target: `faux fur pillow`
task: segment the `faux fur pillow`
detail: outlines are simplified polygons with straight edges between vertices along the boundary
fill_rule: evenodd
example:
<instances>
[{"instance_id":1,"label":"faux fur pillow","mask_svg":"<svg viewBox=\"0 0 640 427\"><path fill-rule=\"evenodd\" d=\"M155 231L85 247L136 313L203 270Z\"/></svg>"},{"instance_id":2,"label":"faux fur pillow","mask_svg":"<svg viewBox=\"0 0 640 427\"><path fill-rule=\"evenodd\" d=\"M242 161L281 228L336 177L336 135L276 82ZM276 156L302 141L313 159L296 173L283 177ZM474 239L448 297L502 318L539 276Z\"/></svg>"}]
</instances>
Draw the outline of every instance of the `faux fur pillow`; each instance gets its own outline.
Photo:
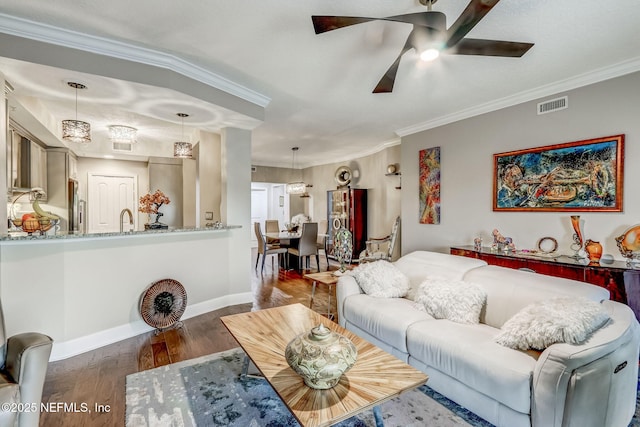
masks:
<instances>
[{"instance_id":1,"label":"faux fur pillow","mask_svg":"<svg viewBox=\"0 0 640 427\"><path fill-rule=\"evenodd\" d=\"M353 269L349 274L353 276L362 290L367 294L374 297L398 298L403 297L407 294L410 285L409 280L398 268L388 261L381 260L362 264Z\"/></svg>"},{"instance_id":2,"label":"faux fur pillow","mask_svg":"<svg viewBox=\"0 0 640 427\"><path fill-rule=\"evenodd\" d=\"M500 334L496 338L496 342L504 346L521 350L535 349L542 350L555 343L579 344L585 341L590 334L602 326L610 317L600 303L589 300L583 297L559 297L533 303L525 307L517 313L502 326Z\"/></svg>"},{"instance_id":3,"label":"faux fur pillow","mask_svg":"<svg viewBox=\"0 0 640 427\"><path fill-rule=\"evenodd\" d=\"M424 310L436 319L447 319L458 323L473 324L478 324L482 309L486 302L487 296L486 291L477 285L473 283L463 281L432 277L425 280L420 286L417 293L416 302L418 307L424 307Z\"/></svg>"}]
</instances>

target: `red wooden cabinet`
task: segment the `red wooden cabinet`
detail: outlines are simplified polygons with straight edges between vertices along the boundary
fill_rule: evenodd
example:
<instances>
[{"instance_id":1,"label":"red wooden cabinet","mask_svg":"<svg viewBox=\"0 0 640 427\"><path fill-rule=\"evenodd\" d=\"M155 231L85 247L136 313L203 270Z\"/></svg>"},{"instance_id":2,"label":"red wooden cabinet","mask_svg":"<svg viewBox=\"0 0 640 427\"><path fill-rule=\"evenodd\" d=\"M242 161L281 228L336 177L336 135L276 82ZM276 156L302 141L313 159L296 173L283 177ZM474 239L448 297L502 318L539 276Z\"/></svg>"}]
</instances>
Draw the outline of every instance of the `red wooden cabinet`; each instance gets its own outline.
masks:
<instances>
[{"instance_id":1,"label":"red wooden cabinet","mask_svg":"<svg viewBox=\"0 0 640 427\"><path fill-rule=\"evenodd\" d=\"M558 277L566 278L585 282L607 288L610 293L610 298L620 302L627 303L623 274L628 268L624 262L617 261L608 265L600 265L584 264L572 258L565 256L559 256L555 258L543 258L516 252L503 253L493 252L488 248L484 248L480 251L475 251L472 246L450 247L450 254L469 257L485 260L489 264L518 269L525 268L530 269L538 273Z\"/></svg>"},{"instance_id":2,"label":"red wooden cabinet","mask_svg":"<svg viewBox=\"0 0 640 427\"><path fill-rule=\"evenodd\" d=\"M353 249L352 260L357 261L361 252L366 248L367 232L367 189L350 189L327 191L327 201L328 227L327 246L328 256L333 257L333 245L335 234L340 228L344 228L350 231L353 237Z\"/></svg>"}]
</instances>

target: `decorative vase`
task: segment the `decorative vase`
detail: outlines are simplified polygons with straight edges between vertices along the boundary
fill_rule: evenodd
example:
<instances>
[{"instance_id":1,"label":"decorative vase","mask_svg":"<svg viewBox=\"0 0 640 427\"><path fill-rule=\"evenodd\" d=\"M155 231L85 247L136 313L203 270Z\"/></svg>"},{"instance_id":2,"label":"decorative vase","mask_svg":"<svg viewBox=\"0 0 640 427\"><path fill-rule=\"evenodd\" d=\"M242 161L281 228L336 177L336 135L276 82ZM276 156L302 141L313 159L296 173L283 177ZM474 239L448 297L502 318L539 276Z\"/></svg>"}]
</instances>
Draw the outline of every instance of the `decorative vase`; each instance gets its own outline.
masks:
<instances>
[{"instance_id":1,"label":"decorative vase","mask_svg":"<svg viewBox=\"0 0 640 427\"><path fill-rule=\"evenodd\" d=\"M590 264L598 264L603 252L602 245L598 242L587 239L585 243L585 249L589 257Z\"/></svg>"},{"instance_id":2,"label":"decorative vase","mask_svg":"<svg viewBox=\"0 0 640 427\"><path fill-rule=\"evenodd\" d=\"M347 337L332 331L321 323L309 331L296 336L287 346L285 352L285 357L290 367L303 378L306 385L315 389L328 389L334 387L339 381L341 376L355 364L357 357L357 350L355 346Z\"/></svg>"},{"instance_id":3,"label":"decorative vase","mask_svg":"<svg viewBox=\"0 0 640 427\"><path fill-rule=\"evenodd\" d=\"M336 233L335 238L334 255L340 264L340 272L343 273L346 271L346 264L350 264L352 259L353 254L353 250L352 233L348 230L344 228L340 228Z\"/></svg>"},{"instance_id":4,"label":"decorative vase","mask_svg":"<svg viewBox=\"0 0 640 427\"><path fill-rule=\"evenodd\" d=\"M571 244L571 248L574 252L573 258L577 259L580 258L579 252L582 248L583 244L583 238L582 233L580 227L580 215L571 215L571 223L574 231L573 238L573 243Z\"/></svg>"}]
</instances>

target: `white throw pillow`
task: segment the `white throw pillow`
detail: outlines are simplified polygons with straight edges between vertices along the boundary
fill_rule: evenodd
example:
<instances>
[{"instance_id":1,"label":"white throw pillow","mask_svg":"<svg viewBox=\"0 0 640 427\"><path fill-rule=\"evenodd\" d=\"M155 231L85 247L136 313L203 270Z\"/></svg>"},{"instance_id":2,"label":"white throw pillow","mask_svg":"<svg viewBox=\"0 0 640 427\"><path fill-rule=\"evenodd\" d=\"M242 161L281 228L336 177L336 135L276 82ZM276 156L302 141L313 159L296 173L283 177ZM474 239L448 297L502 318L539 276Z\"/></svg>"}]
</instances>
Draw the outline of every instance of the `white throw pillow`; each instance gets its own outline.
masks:
<instances>
[{"instance_id":1,"label":"white throw pillow","mask_svg":"<svg viewBox=\"0 0 640 427\"><path fill-rule=\"evenodd\" d=\"M388 261L381 260L373 262L361 264L349 272L355 279L360 287L366 294L374 297L395 298L403 297L407 294L410 285L409 280L398 268Z\"/></svg>"},{"instance_id":2,"label":"white throw pillow","mask_svg":"<svg viewBox=\"0 0 640 427\"><path fill-rule=\"evenodd\" d=\"M423 307L426 312L437 319L447 319L454 322L469 324L475 324L479 323L480 314L486 302L487 296L486 291L476 284L459 280L455 280L438 277L431 277L422 282L417 293L416 301L418 308Z\"/></svg>"},{"instance_id":3,"label":"white throw pillow","mask_svg":"<svg viewBox=\"0 0 640 427\"><path fill-rule=\"evenodd\" d=\"M501 331L496 338L496 342L504 346L521 350L535 349L542 350L555 343L579 344L585 341L591 333L601 327L610 317L600 303L589 300L583 297L558 297L551 299L535 302L525 307L517 313L502 326Z\"/></svg>"}]
</instances>

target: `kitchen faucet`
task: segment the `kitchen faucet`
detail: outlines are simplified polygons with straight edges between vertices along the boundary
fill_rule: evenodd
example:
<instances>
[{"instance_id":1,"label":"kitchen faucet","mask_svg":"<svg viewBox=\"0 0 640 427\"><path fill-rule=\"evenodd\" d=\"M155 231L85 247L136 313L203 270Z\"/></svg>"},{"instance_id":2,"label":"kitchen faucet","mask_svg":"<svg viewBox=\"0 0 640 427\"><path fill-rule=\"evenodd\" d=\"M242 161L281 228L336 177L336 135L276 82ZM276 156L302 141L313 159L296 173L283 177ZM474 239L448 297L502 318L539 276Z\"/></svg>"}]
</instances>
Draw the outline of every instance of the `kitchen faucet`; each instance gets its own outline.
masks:
<instances>
[{"instance_id":1,"label":"kitchen faucet","mask_svg":"<svg viewBox=\"0 0 640 427\"><path fill-rule=\"evenodd\" d=\"M123 230L123 222L124 214L127 213L129 217L129 224L133 225L134 223L133 219L133 215L130 209L126 208L125 208L121 211L120 216L120 231L122 234Z\"/></svg>"}]
</instances>

